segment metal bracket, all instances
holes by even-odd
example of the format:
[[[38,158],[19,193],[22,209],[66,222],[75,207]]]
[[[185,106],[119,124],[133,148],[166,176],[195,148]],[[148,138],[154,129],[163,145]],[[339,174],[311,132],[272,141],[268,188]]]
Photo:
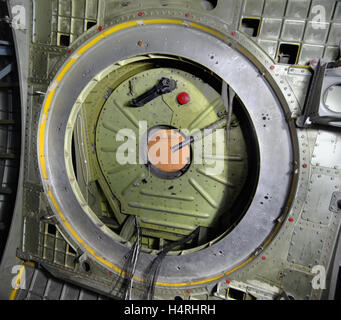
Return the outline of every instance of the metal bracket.
[[[15,64],[11,63],[9,64],[1,70],[0,71],[0,80],[7,76],[8,74],[12,72],[14,65]]]
[[[302,115],[298,118],[296,123],[298,127],[303,128],[309,127],[315,125],[324,125],[336,127],[341,127],[341,112],[336,112],[329,109],[325,102],[325,97],[327,92],[332,86],[341,84],[341,60],[334,62],[322,64],[320,59],[315,68],[314,73]]]
[[[12,51],[10,47],[6,45],[2,45],[0,42],[0,56],[10,56],[12,55]]]
[[[331,201],[330,203],[329,210],[335,213],[341,213],[341,192],[334,192],[332,195]]]
[[[140,96],[130,101],[130,106],[135,107],[142,107],[149,102],[162,95],[173,91],[177,88],[177,84],[175,80],[167,78],[162,78],[157,85],[156,85],[151,89]]]

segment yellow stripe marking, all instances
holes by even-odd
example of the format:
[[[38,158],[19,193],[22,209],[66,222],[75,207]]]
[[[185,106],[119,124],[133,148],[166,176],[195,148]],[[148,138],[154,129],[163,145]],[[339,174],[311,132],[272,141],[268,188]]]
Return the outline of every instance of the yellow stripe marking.
[[[51,104],[55,91],[56,90],[51,90],[48,94],[43,110],[43,117],[41,121],[40,127],[39,142],[39,157],[43,179],[47,179],[46,165],[45,162],[44,147],[45,129],[46,127],[47,117]]]
[[[101,40],[114,33],[127,28],[142,25],[137,21],[130,21],[115,26],[105,31],[79,49],[77,52],[78,56],[70,59],[69,61],[58,75],[56,79],[58,83],[62,80],[65,75],[80,56]],[[57,202],[51,190],[48,190],[48,194],[62,221],[64,226],[72,235],[94,258],[122,275],[127,275],[124,271],[104,258],[97,255],[94,251],[75,231],[65,218],[61,211]],[[43,108],[44,116],[41,122],[39,130],[39,135],[40,155],[39,160],[42,173],[44,179],[47,179],[47,175],[46,168],[44,150],[44,140],[47,117],[55,91],[54,88],[47,97]],[[253,256],[235,268],[220,275],[198,281],[194,281],[185,283],[172,283],[156,282],[156,285],[172,287],[177,287],[201,284],[216,280],[228,275],[249,263],[255,257]],[[184,25],[184,20],[160,19],[151,19],[149,20],[141,20],[145,25],[154,24],[169,24]],[[214,30],[195,23],[190,23],[189,25],[194,28],[207,32],[223,40],[226,40],[226,36]],[[134,276],[134,279],[142,282],[146,281],[144,279]]]
[[[138,25],[137,21],[129,21],[115,26],[103,32],[103,36],[106,37],[121,30],[131,27],[136,26]]]
[[[74,58],[71,58],[64,68],[62,70],[59,75],[58,75],[56,79],[58,83],[59,82],[60,82],[64,76],[71,67],[76,61],[78,59]]]
[[[79,50],[77,52],[78,55],[81,55],[86,51],[93,46],[102,39],[105,37],[103,36],[105,35],[101,34],[100,35],[96,37],[96,38],[92,40],[84,46]]]
[[[163,24],[161,23],[172,24],[183,25],[184,23],[184,21],[183,20],[163,19],[149,19],[147,20],[143,20],[143,21],[146,25],[151,24]]]

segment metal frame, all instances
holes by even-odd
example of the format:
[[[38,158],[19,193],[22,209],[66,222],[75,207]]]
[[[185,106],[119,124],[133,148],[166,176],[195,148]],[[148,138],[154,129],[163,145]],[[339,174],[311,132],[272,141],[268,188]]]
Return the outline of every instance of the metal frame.
[[[310,88],[307,94],[307,98],[303,113],[297,120],[297,125],[300,127],[308,127],[315,124],[320,125],[325,125],[337,127],[341,127],[341,112],[334,112],[327,107],[325,103],[324,98],[329,88],[333,86],[341,83],[341,66],[336,63],[323,63],[319,61],[315,69]]]

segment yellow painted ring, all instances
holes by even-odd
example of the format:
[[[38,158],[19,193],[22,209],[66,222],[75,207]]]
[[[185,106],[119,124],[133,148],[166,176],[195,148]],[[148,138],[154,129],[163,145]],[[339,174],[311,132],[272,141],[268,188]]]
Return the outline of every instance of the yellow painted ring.
[[[182,20],[162,19],[149,19],[145,20],[130,21],[108,28],[82,47],[76,51],[59,73],[48,90],[47,96],[43,105],[43,113],[40,122],[38,134],[39,140],[39,146],[38,150],[39,154],[39,163],[42,176],[44,180],[48,180],[44,151],[45,133],[47,118],[55,92],[57,86],[62,80],[72,66],[79,58],[83,54],[101,40],[119,31],[129,28],[143,25],[158,24],[168,24],[183,25],[204,31],[219,38],[224,41],[226,41],[227,37],[219,32],[201,25],[191,22],[186,22]],[[125,275],[124,271],[104,258],[100,256],[88,245],[85,242],[75,231],[65,218],[53,194],[51,189],[48,188],[47,192],[49,197],[59,216],[62,221],[63,225],[70,233],[80,245],[82,245],[91,256],[106,266],[114,270],[120,274]],[[252,255],[251,257],[233,269],[214,277],[208,278],[198,281],[179,283],[172,283],[156,282],[156,285],[170,287],[182,287],[202,284],[217,280],[232,273],[241,268],[255,258]],[[144,282],[144,279],[134,276],[134,279],[139,281]]]

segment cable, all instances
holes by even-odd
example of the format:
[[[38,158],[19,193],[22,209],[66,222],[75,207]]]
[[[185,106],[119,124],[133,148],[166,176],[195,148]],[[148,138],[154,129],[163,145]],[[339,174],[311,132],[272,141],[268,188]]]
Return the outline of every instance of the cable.
[[[135,215],[135,223],[137,238],[131,250],[132,252],[131,259],[128,263],[127,272],[128,281],[127,279],[127,286],[124,299],[127,300],[131,300],[131,294],[132,290],[133,280],[139,255],[141,246],[140,244],[141,240],[141,233],[137,218]],[[131,270],[129,270],[130,268],[131,266]]]
[[[149,300],[153,300],[155,291],[155,287],[157,280],[161,267],[163,261],[169,251],[178,246],[184,245],[186,243],[196,238],[199,234],[200,227],[197,227],[191,234],[165,247],[152,262],[147,278],[147,299]]]
[[[222,97],[224,106],[227,113],[227,124],[226,128],[227,138],[227,153],[229,153],[230,143],[230,132],[231,122],[233,110],[233,101],[235,94],[232,88],[230,86],[229,87],[225,81],[223,81],[222,86]]]

